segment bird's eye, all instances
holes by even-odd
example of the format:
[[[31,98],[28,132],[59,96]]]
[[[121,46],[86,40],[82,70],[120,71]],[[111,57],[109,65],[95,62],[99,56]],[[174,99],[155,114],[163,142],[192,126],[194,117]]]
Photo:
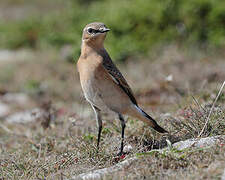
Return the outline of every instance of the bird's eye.
[[[89,29],[87,30],[89,34],[94,34],[99,32],[99,31],[91,28],[87,28]]]
[[[87,31],[89,32],[87,33],[93,33],[94,31],[94,29],[90,28],[89,27]]]

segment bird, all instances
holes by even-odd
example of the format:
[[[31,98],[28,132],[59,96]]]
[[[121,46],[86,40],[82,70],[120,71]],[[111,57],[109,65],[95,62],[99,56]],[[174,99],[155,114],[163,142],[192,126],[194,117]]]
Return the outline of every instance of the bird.
[[[100,22],[93,22],[85,26],[83,30],[80,56],[77,62],[77,68],[79,75],[81,87],[84,94],[85,99],[89,102],[95,114],[98,130],[97,149],[99,149],[100,142],[102,129],[102,118],[101,113],[108,110],[113,112],[117,114],[121,124],[121,143],[119,153],[119,155],[123,154],[124,140],[124,133],[126,125],[123,115],[131,116],[140,120],[144,122],[159,133],[168,133],[167,131],[157,124],[157,122],[149,115],[141,109],[136,100],[133,92],[122,74],[113,62],[109,55],[104,47],[104,42],[106,35],[110,30],[104,23]]]

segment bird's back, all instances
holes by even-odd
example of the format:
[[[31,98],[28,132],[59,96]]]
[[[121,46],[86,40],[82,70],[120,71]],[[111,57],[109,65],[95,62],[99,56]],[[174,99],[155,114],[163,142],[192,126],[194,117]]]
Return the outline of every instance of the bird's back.
[[[101,52],[103,59],[103,65],[104,67],[118,85],[129,97],[133,104],[137,105],[137,102],[130,87],[120,71],[118,69],[113,62],[105,49],[103,49],[102,54]]]

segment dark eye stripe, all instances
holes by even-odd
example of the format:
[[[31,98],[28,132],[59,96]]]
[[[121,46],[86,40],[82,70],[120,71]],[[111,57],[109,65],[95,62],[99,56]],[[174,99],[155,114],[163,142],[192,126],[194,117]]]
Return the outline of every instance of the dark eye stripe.
[[[93,33],[97,33],[101,31],[97,30],[95,30],[94,28]]]
[[[101,32],[101,31],[90,28],[88,29],[88,33],[94,34],[100,32]]]

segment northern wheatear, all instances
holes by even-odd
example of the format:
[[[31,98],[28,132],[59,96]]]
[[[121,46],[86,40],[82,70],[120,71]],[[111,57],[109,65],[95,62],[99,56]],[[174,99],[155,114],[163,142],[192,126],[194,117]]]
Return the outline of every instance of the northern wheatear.
[[[121,143],[120,154],[124,153],[123,152],[123,146],[125,125],[125,121],[122,114],[130,115],[143,121],[152,127],[152,128],[161,133],[165,133],[168,132],[158,125],[155,120],[146,113],[139,107],[131,89],[121,73],[114,64],[111,59],[109,55],[104,47],[104,41],[106,34],[109,30],[103,23],[95,22],[87,25],[83,30],[81,50],[81,54],[77,64],[77,66],[80,78],[80,82],[86,99],[91,105],[95,113],[98,126],[98,138],[97,147],[99,147],[100,140],[101,136],[102,126],[101,111],[108,109],[118,114],[121,123],[122,129],[122,138]]]

